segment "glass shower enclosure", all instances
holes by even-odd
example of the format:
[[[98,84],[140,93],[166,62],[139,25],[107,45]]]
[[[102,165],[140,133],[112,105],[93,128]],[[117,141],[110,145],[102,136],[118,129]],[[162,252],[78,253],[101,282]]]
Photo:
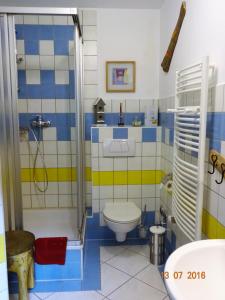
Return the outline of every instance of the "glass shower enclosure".
[[[44,9],[30,8],[1,8],[0,23],[0,124],[1,128],[0,137],[0,157],[2,165],[3,196],[4,202],[6,230],[19,229],[29,230],[34,233],[36,237],[65,236],[70,240],[80,240],[82,235],[82,228],[85,211],[84,184],[83,135],[82,94],[82,80],[83,76],[82,59],[82,38],[77,9],[48,8]]]

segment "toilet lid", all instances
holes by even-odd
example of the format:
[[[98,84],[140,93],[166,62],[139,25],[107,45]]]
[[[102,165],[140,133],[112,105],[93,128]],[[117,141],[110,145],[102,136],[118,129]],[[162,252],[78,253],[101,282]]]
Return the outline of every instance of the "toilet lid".
[[[103,211],[103,214],[105,217],[113,222],[122,223],[128,223],[136,220],[140,218],[141,216],[141,210],[134,204],[130,202],[123,202],[121,203],[106,203],[105,207]]]

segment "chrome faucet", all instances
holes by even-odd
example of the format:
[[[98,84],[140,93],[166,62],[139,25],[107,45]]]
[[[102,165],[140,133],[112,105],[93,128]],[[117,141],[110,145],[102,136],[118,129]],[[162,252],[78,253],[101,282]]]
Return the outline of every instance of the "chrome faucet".
[[[36,115],[35,119],[33,121],[32,119],[31,125],[32,127],[41,128],[46,128],[51,126],[51,121],[44,121],[41,115]]]

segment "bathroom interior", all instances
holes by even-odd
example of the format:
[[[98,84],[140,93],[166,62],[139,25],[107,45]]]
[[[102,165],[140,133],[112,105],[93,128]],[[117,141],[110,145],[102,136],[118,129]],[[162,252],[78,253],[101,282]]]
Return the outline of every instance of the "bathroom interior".
[[[106,1],[101,0],[33,1],[0,0],[0,176],[0,300],[73,300],[99,300],[103,299],[120,300],[161,300],[210,299],[225,300],[225,291],[221,284],[225,274],[223,266],[225,262],[225,158],[225,41],[224,0],[172,0]]]

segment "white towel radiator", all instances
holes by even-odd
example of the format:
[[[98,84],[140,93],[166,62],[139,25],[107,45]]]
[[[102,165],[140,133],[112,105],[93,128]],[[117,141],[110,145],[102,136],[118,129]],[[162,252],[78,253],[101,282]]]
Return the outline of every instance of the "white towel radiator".
[[[173,173],[173,184],[172,211],[178,226],[188,238],[192,241],[201,239],[202,223],[203,196],[204,186],[204,170],[205,150],[206,130],[209,74],[210,70],[208,57],[205,57],[202,61],[176,72],[176,82],[175,109],[167,111],[174,111],[174,150]],[[200,99],[198,105],[188,105],[188,95],[193,91],[198,91]],[[185,105],[182,102],[184,97],[187,97]],[[189,159],[184,159],[187,157],[184,153],[189,153]]]

